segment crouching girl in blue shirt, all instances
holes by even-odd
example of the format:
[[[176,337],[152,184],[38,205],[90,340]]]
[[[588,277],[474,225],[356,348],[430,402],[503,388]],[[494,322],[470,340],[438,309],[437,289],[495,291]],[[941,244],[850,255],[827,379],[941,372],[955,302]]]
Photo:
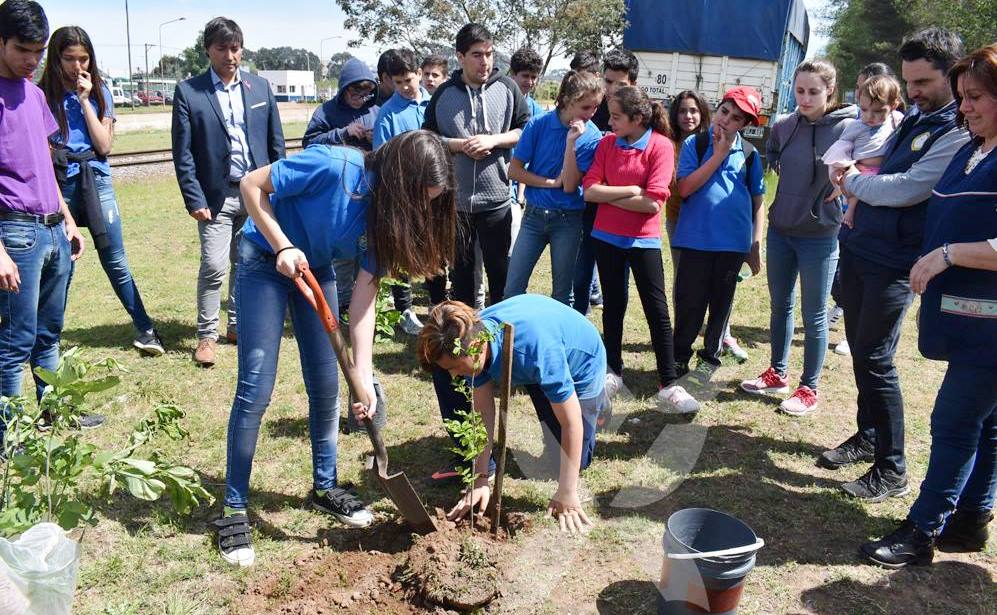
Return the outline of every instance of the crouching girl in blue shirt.
[[[579,472],[591,463],[595,445],[595,421],[604,402],[606,355],[599,333],[590,321],[567,305],[548,297],[524,294],[503,301],[477,312],[463,303],[451,301],[442,303],[431,312],[419,337],[418,356],[424,368],[433,372],[436,393],[445,419],[457,418],[456,411],[469,409],[470,404],[463,395],[455,391],[453,379],[460,377],[471,379],[475,409],[480,413],[488,430],[488,443],[476,462],[478,468],[489,467],[493,440],[495,386],[500,380],[503,345],[502,324],[509,323],[515,327],[512,357],[512,385],[524,385],[531,398],[539,419],[558,442],[561,450],[558,488],[549,503],[548,512],[558,518],[563,531],[579,531],[592,524],[580,504],[577,488]],[[449,513],[450,520],[461,519],[473,507],[487,508],[490,495],[487,472],[482,472],[471,489]],[[491,333],[492,341],[484,341],[480,335],[484,331]]]
[[[294,285],[302,264],[309,264],[334,314],[338,309],[333,259],[360,257],[362,264],[350,305],[350,330],[354,359],[370,400],[375,400],[372,381],[372,349],[378,276],[402,271],[415,276],[436,276],[441,263],[452,259],[456,217],[452,160],[438,136],[424,131],[412,131],[396,138],[370,154],[352,148],[312,145],[299,154],[253,171],[242,180],[241,190],[249,215],[239,247],[237,274],[240,322],[238,353],[238,382],[228,427],[225,514],[217,523],[222,558],[235,565],[248,566],[254,561],[247,510],[250,473],[261,420],[273,390],[286,309],[290,308],[309,404],[309,423],[313,468],[313,487],[308,498],[310,506],[354,528],[371,524],[372,516],[355,494],[337,485],[338,384],[337,361],[320,319]],[[365,246],[365,254],[356,255],[357,245]],[[364,413],[372,416],[377,408],[373,406]]]

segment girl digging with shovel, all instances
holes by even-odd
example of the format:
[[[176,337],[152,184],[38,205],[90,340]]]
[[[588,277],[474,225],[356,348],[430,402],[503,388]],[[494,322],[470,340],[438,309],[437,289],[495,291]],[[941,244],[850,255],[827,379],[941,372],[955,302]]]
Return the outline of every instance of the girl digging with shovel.
[[[355,494],[337,485],[338,363],[321,321],[293,281],[307,264],[319,283],[333,313],[337,313],[334,259],[354,257],[357,245],[365,246],[350,306],[350,333],[355,362],[369,400],[375,400],[372,381],[372,351],[378,276],[403,271],[412,276],[437,276],[440,263],[452,260],[456,217],[452,160],[438,136],[424,131],[411,131],[370,153],[346,147],[311,145],[299,154],[253,171],[242,180],[241,189],[250,217],[240,243],[236,282],[240,293],[240,342],[238,348],[238,382],[228,427],[225,509],[223,517],[215,522],[222,559],[237,566],[250,566],[255,559],[247,510],[250,472],[261,420],[273,390],[285,312],[290,308],[308,399],[314,485],[307,500],[310,506],[352,527],[366,527],[374,518]],[[374,416],[376,403],[367,409],[354,408],[359,418]]]

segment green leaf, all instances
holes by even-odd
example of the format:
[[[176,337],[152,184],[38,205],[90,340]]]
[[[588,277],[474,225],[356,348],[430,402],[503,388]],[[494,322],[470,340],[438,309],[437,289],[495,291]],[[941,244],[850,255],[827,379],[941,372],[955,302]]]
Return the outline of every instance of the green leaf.
[[[148,476],[156,473],[156,465],[154,462],[144,459],[127,458],[120,460],[121,463],[135,469],[142,474]]]
[[[165,484],[161,481],[157,479],[149,479],[129,475],[125,475],[125,483],[128,490],[134,497],[144,500],[153,501],[159,498],[165,488]]]

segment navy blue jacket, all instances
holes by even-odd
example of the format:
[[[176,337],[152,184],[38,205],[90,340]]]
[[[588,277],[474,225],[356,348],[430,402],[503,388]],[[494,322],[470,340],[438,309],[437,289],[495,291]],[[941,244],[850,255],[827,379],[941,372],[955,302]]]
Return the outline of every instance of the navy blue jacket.
[[[855,215],[854,229],[842,231],[840,238],[845,248],[857,256],[889,268],[908,272],[919,255],[924,235],[924,228],[928,199],[908,207],[873,206],[861,201]],[[955,127],[956,106],[952,104],[949,109],[928,116],[908,115],[894,134],[890,148],[879,170],[879,176],[906,172],[923,156],[928,152],[936,141]]]
[[[928,285],[922,297],[919,319],[919,349],[926,358],[997,368],[997,272],[953,266],[937,275]],[[997,152],[993,151],[967,175],[965,171],[969,158],[979,145],[979,140],[973,140],[955,155],[934,191],[928,207],[924,242],[922,252],[926,254],[947,243],[975,243],[997,237]]]
[[[172,122],[172,150],[176,175],[188,212],[207,207],[214,217],[220,210],[229,187],[230,161],[230,142],[224,118],[209,71],[177,84],[174,96]],[[270,164],[285,156],[285,145],[276,102],[268,82],[261,77],[242,71],[241,78],[248,144],[254,168]]]
[[[375,103],[375,97],[373,93],[360,109],[354,109],[343,100],[344,92],[349,85],[360,82],[367,81],[377,84],[376,76],[362,60],[351,58],[344,65],[340,74],[338,92],[334,98],[324,103],[316,109],[309,123],[303,138],[303,147],[315,143],[329,145],[349,145],[369,151],[372,146],[371,141],[354,138],[347,133],[346,127],[358,119],[365,128],[372,129],[380,109]]]

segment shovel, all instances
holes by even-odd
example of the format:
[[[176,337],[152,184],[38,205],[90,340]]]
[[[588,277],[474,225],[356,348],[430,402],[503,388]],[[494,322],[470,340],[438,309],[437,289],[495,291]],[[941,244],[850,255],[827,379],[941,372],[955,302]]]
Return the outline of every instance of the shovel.
[[[388,462],[386,449],[377,425],[368,417],[362,421],[374,448],[374,456],[368,463],[368,470],[375,474],[383,489],[394,503],[404,518],[413,528],[422,533],[430,533],[437,529],[435,523],[403,472],[388,475]],[[349,389],[354,398],[369,408],[370,401],[357,373],[351,356],[339,328],[338,322],[325,299],[320,285],[306,264],[298,264],[301,275],[294,280],[298,288],[318,314],[328,335]]]

